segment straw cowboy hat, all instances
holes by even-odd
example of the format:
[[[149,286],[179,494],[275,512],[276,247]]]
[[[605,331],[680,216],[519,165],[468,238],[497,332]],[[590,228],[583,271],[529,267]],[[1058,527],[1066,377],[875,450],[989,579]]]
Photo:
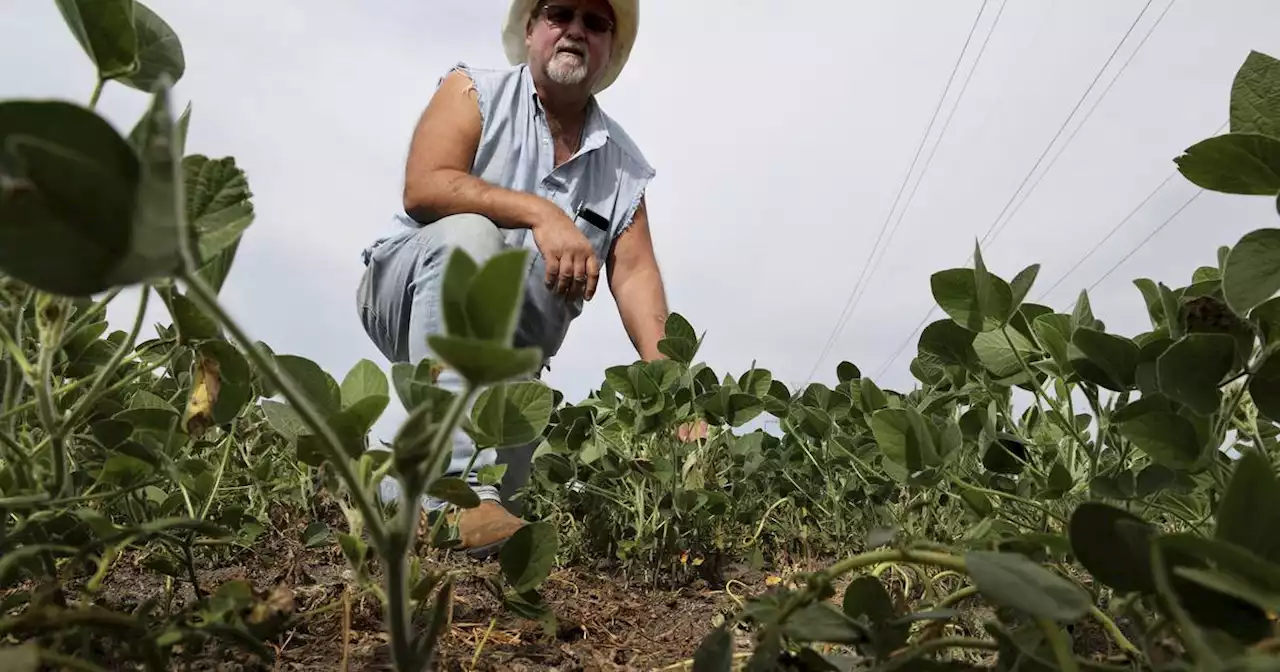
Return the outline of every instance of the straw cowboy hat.
[[[638,31],[638,0],[609,0],[615,15],[615,29],[610,60],[607,67],[593,89],[593,93],[598,93],[612,84],[618,77],[628,59]],[[502,41],[505,52],[512,66],[527,62],[528,55],[525,40],[528,21],[538,0],[513,0],[502,29]]]

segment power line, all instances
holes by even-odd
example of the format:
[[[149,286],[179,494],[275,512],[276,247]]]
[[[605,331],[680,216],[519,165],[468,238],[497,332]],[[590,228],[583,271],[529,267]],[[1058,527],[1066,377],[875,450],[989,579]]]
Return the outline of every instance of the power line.
[[[980,244],[986,244],[994,240],[999,234],[992,235],[999,223],[1044,159],[1048,155],[1054,144],[1061,135],[1120,50],[1151,5],[1154,0],[1148,0],[1098,71],[1088,87],[1082,95],[1030,170],[985,233]],[[879,379],[906,348],[917,330],[924,326],[937,309],[935,304],[929,310],[919,324],[901,343],[893,356],[882,365],[876,375]],[[964,265],[968,265],[973,258],[972,251]]]
[[[836,333],[841,332],[851,318],[874,278],[881,262],[885,258],[902,221],[909,210],[920,185],[923,181],[954,117],[972,78],[979,66],[992,36],[998,26],[1004,10],[1007,4],[1006,0],[1001,5],[991,27],[985,37],[972,66],[969,70],[956,101],[950,110],[944,123],[938,139],[932,147],[920,174],[912,188],[901,211],[889,231],[889,235],[879,255],[872,263],[864,281],[855,286],[856,296],[837,327]],[[826,355],[825,351],[811,373],[810,378]],[[830,345],[835,345],[833,337]]]
[[[1087,291],[1092,291],[1138,251],[1163,230],[1194,201],[1204,193],[1204,189],[1200,188],[1159,226],[1155,229],[1136,246],[1132,249],[1089,287]]]
[[[982,15],[990,0],[983,0],[961,50],[957,57],[942,93],[939,98],[927,127],[916,149],[906,174],[872,248],[863,264],[862,270],[838,319],[834,328],[807,378],[811,380],[833,345],[842,322],[850,311],[854,298],[866,275],[871,261],[883,238],[908,182],[937,118]]]
[[[1127,68],[1141,50],[1149,38],[1165,17],[1177,0],[1172,0],[1147,30],[1142,39],[1120,67],[1116,75],[1093,103],[1081,121],[1070,134],[1046,167],[1039,175],[1018,203],[1009,213],[995,235],[998,236],[1009,223],[1013,220],[1017,213],[1027,202],[1033,193],[1046,176],[1050,173],[1060,157],[1064,154],[1067,148],[1087,123],[1115,84],[1122,76]]]
[[[1097,252],[1139,211],[1172,179],[1179,173],[1175,169],[1145,198],[1110,230],[1105,237],[1100,240],[1074,263],[1074,265],[1047,289],[1038,296],[1037,302],[1041,301],[1050,294]],[[1218,135],[1226,127],[1228,122],[1224,122],[1213,135]]]
[[[999,223],[1017,197],[1068,125],[1103,74],[1150,6],[1154,0],[1148,0],[1143,8],[1131,24],[1078,101],[1037,160],[994,221],[982,239],[984,245],[998,237],[999,233],[993,234]]]

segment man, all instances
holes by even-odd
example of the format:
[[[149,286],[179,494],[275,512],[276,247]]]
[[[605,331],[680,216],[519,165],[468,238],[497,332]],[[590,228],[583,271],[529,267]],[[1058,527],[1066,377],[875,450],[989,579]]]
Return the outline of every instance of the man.
[[[642,359],[661,358],[657,348],[668,312],[662,280],[652,247],[644,193],[655,172],[620,126],[602,111],[594,96],[616,80],[630,53],[638,28],[638,0],[513,0],[502,32],[504,47],[513,69],[485,72],[459,64],[443,78],[413,133],[407,164],[400,232],[375,242],[365,253],[366,270],[359,292],[359,308],[367,332],[389,360],[415,362],[430,356],[426,336],[443,331],[438,290],[449,251],[463,249],[480,263],[504,248],[525,247],[531,250],[524,300],[515,335],[516,346],[539,346],[548,360],[559,350],[569,324],[595,294],[603,265],[625,329]],[[480,558],[493,552],[524,523],[514,502],[501,503],[527,482],[534,445],[501,451],[507,470],[501,489],[478,485],[476,470],[500,461],[494,450],[481,451],[470,474],[462,474],[476,449],[465,434],[457,432],[448,474],[467,478],[483,501],[480,507],[463,511],[457,519],[462,547]],[[444,371],[438,383],[456,390],[462,385],[455,373]],[[397,484],[389,478],[383,485],[383,499],[398,497]],[[445,503],[427,499],[423,506],[434,510]]]

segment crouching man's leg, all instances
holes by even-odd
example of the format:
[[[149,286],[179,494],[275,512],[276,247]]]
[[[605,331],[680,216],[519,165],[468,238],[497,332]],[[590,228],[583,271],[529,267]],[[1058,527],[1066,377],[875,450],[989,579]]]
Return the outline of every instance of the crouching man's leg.
[[[429,336],[446,332],[439,294],[450,252],[462,249],[480,265],[507,247],[499,228],[484,216],[467,214],[447,217],[376,246],[368,256],[366,271],[359,290],[362,319],[370,336],[386,356],[394,362],[417,363],[434,355],[426,342]],[[478,470],[497,461],[496,451],[488,448],[475,455],[476,447],[466,433],[458,429],[452,438],[452,453],[445,475],[465,479],[482,499],[481,507],[461,511],[458,523],[463,548],[478,557],[488,556],[525,523],[502,506],[499,489],[478,484]],[[437,385],[460,395],[464,383],[457,373],[446,367],[438,378]],[[382,501],[397,501],[401,494],[398,482],[389,476],[380,484]],[[424,495],[422,506],[428,512],[444,508],[445,502]],[[473,469],[464,474],[470,462]]]

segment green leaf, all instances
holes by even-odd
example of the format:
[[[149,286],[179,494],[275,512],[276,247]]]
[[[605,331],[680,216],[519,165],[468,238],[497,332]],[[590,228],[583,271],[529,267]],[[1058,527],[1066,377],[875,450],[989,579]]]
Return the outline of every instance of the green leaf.
[[[309,432],[308,427],[294,409],[287,404],[264,398],[261,402],[262,410],[269,425],[279,433],[289,439],[294,439]]]
[[[1081,564],[1100,582],[1122,593],[1135,591],[1150,595],[1156,591],[1151,571],[1150,542],[1157,530],[1134,514],[1100,502],[1083,502],[1072,512],[1068,528],[1068,536],[1072,551]]]
[[[968,551],[965,556],[966,569],[982,595],[995,603],[1015,609],[1032,616],[1060,621],[1075,621],[1088,613],[1091,604],[1088,594],[1075,584],[1053,573],[1020,554],[988,551]]]
[[[12,101],[0,103],[0,185],[0,270],[27,284],[57,295],[87,296],[113,287],[115,268],[129,253],[133,235],[134,197],[143,170],[133,149],[105,119],[76,105],[54,101]]]
[[[469,284],[466,297],[467,320],[473,336],[478,339],[509,346],[524,293],[523,279],[525,274],[528,251],[521,248],[513,248],[494,255],[480,268]]]
[[[465,250],[458,248],[452,250],[446,263],[440,291],[440,298],[447,335],[454,337],[469,337],[473,334],[467,316],[468,292],[472,281],[478,273],[479,267],[475,261]]]
[[[1155,397],[1145,397],[1125,407],[1113,417],[1113,422],[1117,423],[1122,436],[1127,439],[1156,462],[1175,470],[1188,470],[1196,467],[1201,457],[1201,442],[1195,427],[1187,418],[1174,412],[1165,400]]]
[[[335,380],[315,363],[300,356],[288,355],[276,355],[275,360],[282,371],[296,382],[305,396],[315,405],[322,415],[329,416],[341,409],[340,390]]]
[[[1002,434],[990,441],[987,445],[982,458],[983,465],[988,471],[1010,475],[1016,475],[1022,473],[1029,458],[1025,445],[1015,437],[1006,434]]]
[[[1186,325],[1181,312],[1180,294],[1175,292],[1162,283],[1157,286],[1160,293],[1162,307],[1170,337],[1175,340],[1180,338],[1186,333],[1185,329]]]
[[[477,478],[480,485],[495,486],[500,485],[507,470],[507,464],[495,464],[482,466],[477,472]]]
[[[554,566],[559,544],[557,532],[553,524],[546,522],[534,522],[522,526],[503,546],[499,554],[499,563],[504,576],[512,589],[519,593],[535,590],[546,580]]]
[[[1032,287],[1040,269],[1040,264],[1033,264],[1017,274],[1010,283],[1011,293],[1011,311],[1016,312],[1019,308]]]
[[[1187,406],[1200,415],[1209,415],[1218,411],[1221,404],[1221,394],[1219,386],[1233,365],[1235,348],[1234,340],[1230,335],[1215,333],[1197,333],[1187,335],[1172,345],[1159,357],[1157,365],[1159,390],[1171,399]]]
[[[163,79],[157,87],[141,133],[138,150],[141,160],[141,172],[132,219],[132,233],[128,252],[108,277],[113,285],[120,286],[172,275],[181,267],[180,227],[184,226],[181,155],[177,146],[176,127],[169,106],[170,83]]]
[[[952,320],[938,320],[927,326],[921,334],[918,343],[918,352],[934,355],[945,364],[962,366],[968,368],[974,367],[978,362],[978,357],[974,347],[975,334]]]
[[[1227,490],[1219,506],[1216,517],[1215,539],[1240,546],[1274,563],[1280,563],[1280,485],[1268,459],[1250,449],[1236,462]]]
[[[429,496],[442,500],[459,507],[468,509],[479,507],[482,501],[479,496],[463,479],[452,477],[444,477],[435,481],[426,491]]]
[[[1036,317],[1032,323],[1032,329],[1042,349],[1050,355],[1060,372],[1064,376],[1072,371],[1070,356],[1071,337],[1073,330],[1071,317],[1063,314],[1047,314]]]
[[[1256,133],[1280,138],[1280,61],[1268,55],[1251,50],[1233,80],[1230,103],[1230,131],[1236,133]]]
[[[839,381],[843,383],[862,378],[862,374],[859,368],[851,362],[843,361],[837,367],[837,377]]]
[[[862,576],[853,580],[846,589],[843,597],[842,606],[844,614],[853,620],[864,616],[874,626],[871,635],[877,650],[881,655],[886,656],[906,643],[910,630],[910,623],[893,623],[896,613],[892,599],[878,578],[871,576]]]
[[[1175,482],[1177,474],[1168,468],[1158,464],[1150,464],[1139,473],[1136,480],[1136,494],[1138,498],[1146,498],[1164,490]]]
[[[390,390],[386,375],[376,364],[367,359],[361,359],[345,376],[340,388],[342,407],[349,407],[367,397],[375,396],[388,397],[389,402]]]
[[[1130,339],[1107,333],[1088,327],[1080,327],[1075,330],[1071,343],[1084,355],[1085,359],[1073,358],[1072,364],[1078,374],[1083,378],[1108,389],[1119,392],[1130,389],[1135,383],[1135,375],[1141,349]]]
[[[500,448],[522,446],[533,442],[540,437],[549,422],[552,411],[552,390],[539,381],[526,381],[492,386],[484,389],[476,399],[471,412],[472,423],[479,437],[477,444],[480,448]]]
[[[453,336],[432,335],[428,337],[429,345],[440,358],[472,384],[477,386],[488,385],[536,373],[543,363],[542,351],[536,347],[510,348],[493,342],[472,340]]]
[[[693,660],[693,672],[731,672],[732,668],[734,645],[732,635],[722,626],[714,629],[704,637],[694,655]],[[32,665],[31,672],[35,671],[36,667]]]
[[[1037,352],[1034,344],[1017,330],[1009,327],[978,334],[973,343],[973,347],[982,365],[998,378],[1006,378],[1022,372],[1019,356],[1025,362],[1031,361]],[[1009,340],[1013,342],[1014,348],[1010,347]],[[1006,334],[1010,338],[1006,341]]]
[[[1094,329],[1101,331],[1102,330],[1093,314],[1087,291],[1082,290],[1076,302],[1072,315],[1072,332],[1082,327]]]
[[[177,35],[165,21],[143,4],[135,0],[133,21],[136,34],[138,67],[135,72],[120,78],[120,82],[136,89],[150,93],[162,77],[168,77],[171,82],[176,84],[185,73],[185,59],[181,43]]]
[[[783,630],[786,635],[799,642],[817,642],[852,645],[866,642],[869,638],[863,628],[829,603],[817,602],[803,607],[790,615],[783,625]]]
[[[1259,412],[1268,419],[1274,422],[1280,422],[1280,354],[1273,354],[1265,360],[1252,377],[1249,383],[1249,392],[1252,399]]]
[[[187,221],[196,237],[200,275],[216,291],[220,290],[229,272],[244,231],[253,223],[254,215],[250,190],[244,173],[236,165],[235,159],[230,157],[214,160],[202,155],[189,155],[183,161]]]
[[[874,413],[870,424],[877,443],[886,458],[906,468],[910,474],[941,463],[932,436],[925,425],[925,420],[913,408],[904,409],[883,409]]]
[[[1280,229],[1269,228],[1252,231],[1241,238],[1229,253],[1224,271],[1223,288],[1225,300],[1232,310],[1239,315],[1246,315],[1255,307],[1271,298],[1280,288]]]
[[[1149,318],[1153,328],[1159,328],[1164,318],[1163,306],[1160,291],[1154,281],[1146,278],[1142,278],[1132,281],[1142,294]]]
[[[32,644],[0,648],[0,668],[10,672],[38,672],[41,668],[41,656],[38,647]],[[726,672],[731,668],[727,665],[722,668]],[[709,670],[721,668],[706,668]]]
[[[1280,192],[1280,139],[1253,133],[1230,133],[1204,140],[1186,149],[1183,154],[1175,159],[1179,172],[1191,182],[1205,189],[1225,193],[1248,195],[1275,195]]]
[[[172,316],[181,336],[181,342],[185,344],[197,341],[218,338],[221,329],[215,319],[203,312],[197,304],[182,294],[175,291],[170,294],[168,301]]]
[[[967,269],[952,269],[935,273],[931,278],[931,289],[936,302],[956,323],[972,332],[980,332],[995,329],[1003,325],[1011,311],[1012,293],[1008,285],[998,278],[985,274],[989,281],[980,296],[975,280],[975,272]]]
[[[322,521],[314,521],[305,528],[303,535],[303,540],[305,548],[313,548],[322,546],[332,540],[332,533],[328,526]]]
[[[99,79],[108,80],[127,75],[134,71],[138,62],[138,38],[135,28],[134,14],[135,3],[131,0],[55,0],[58,7],[68,27],[97,68]]]
[[[374,394],[360,398],[354,403],[342,409],[332,417],[331,424],[341,428],[340,436],[345,435],[348,445],[348,453],[355,459],[363,449],[363,445],[358,445],[361,438],[369,432],[388,406],[391,398],[384,394]]]

